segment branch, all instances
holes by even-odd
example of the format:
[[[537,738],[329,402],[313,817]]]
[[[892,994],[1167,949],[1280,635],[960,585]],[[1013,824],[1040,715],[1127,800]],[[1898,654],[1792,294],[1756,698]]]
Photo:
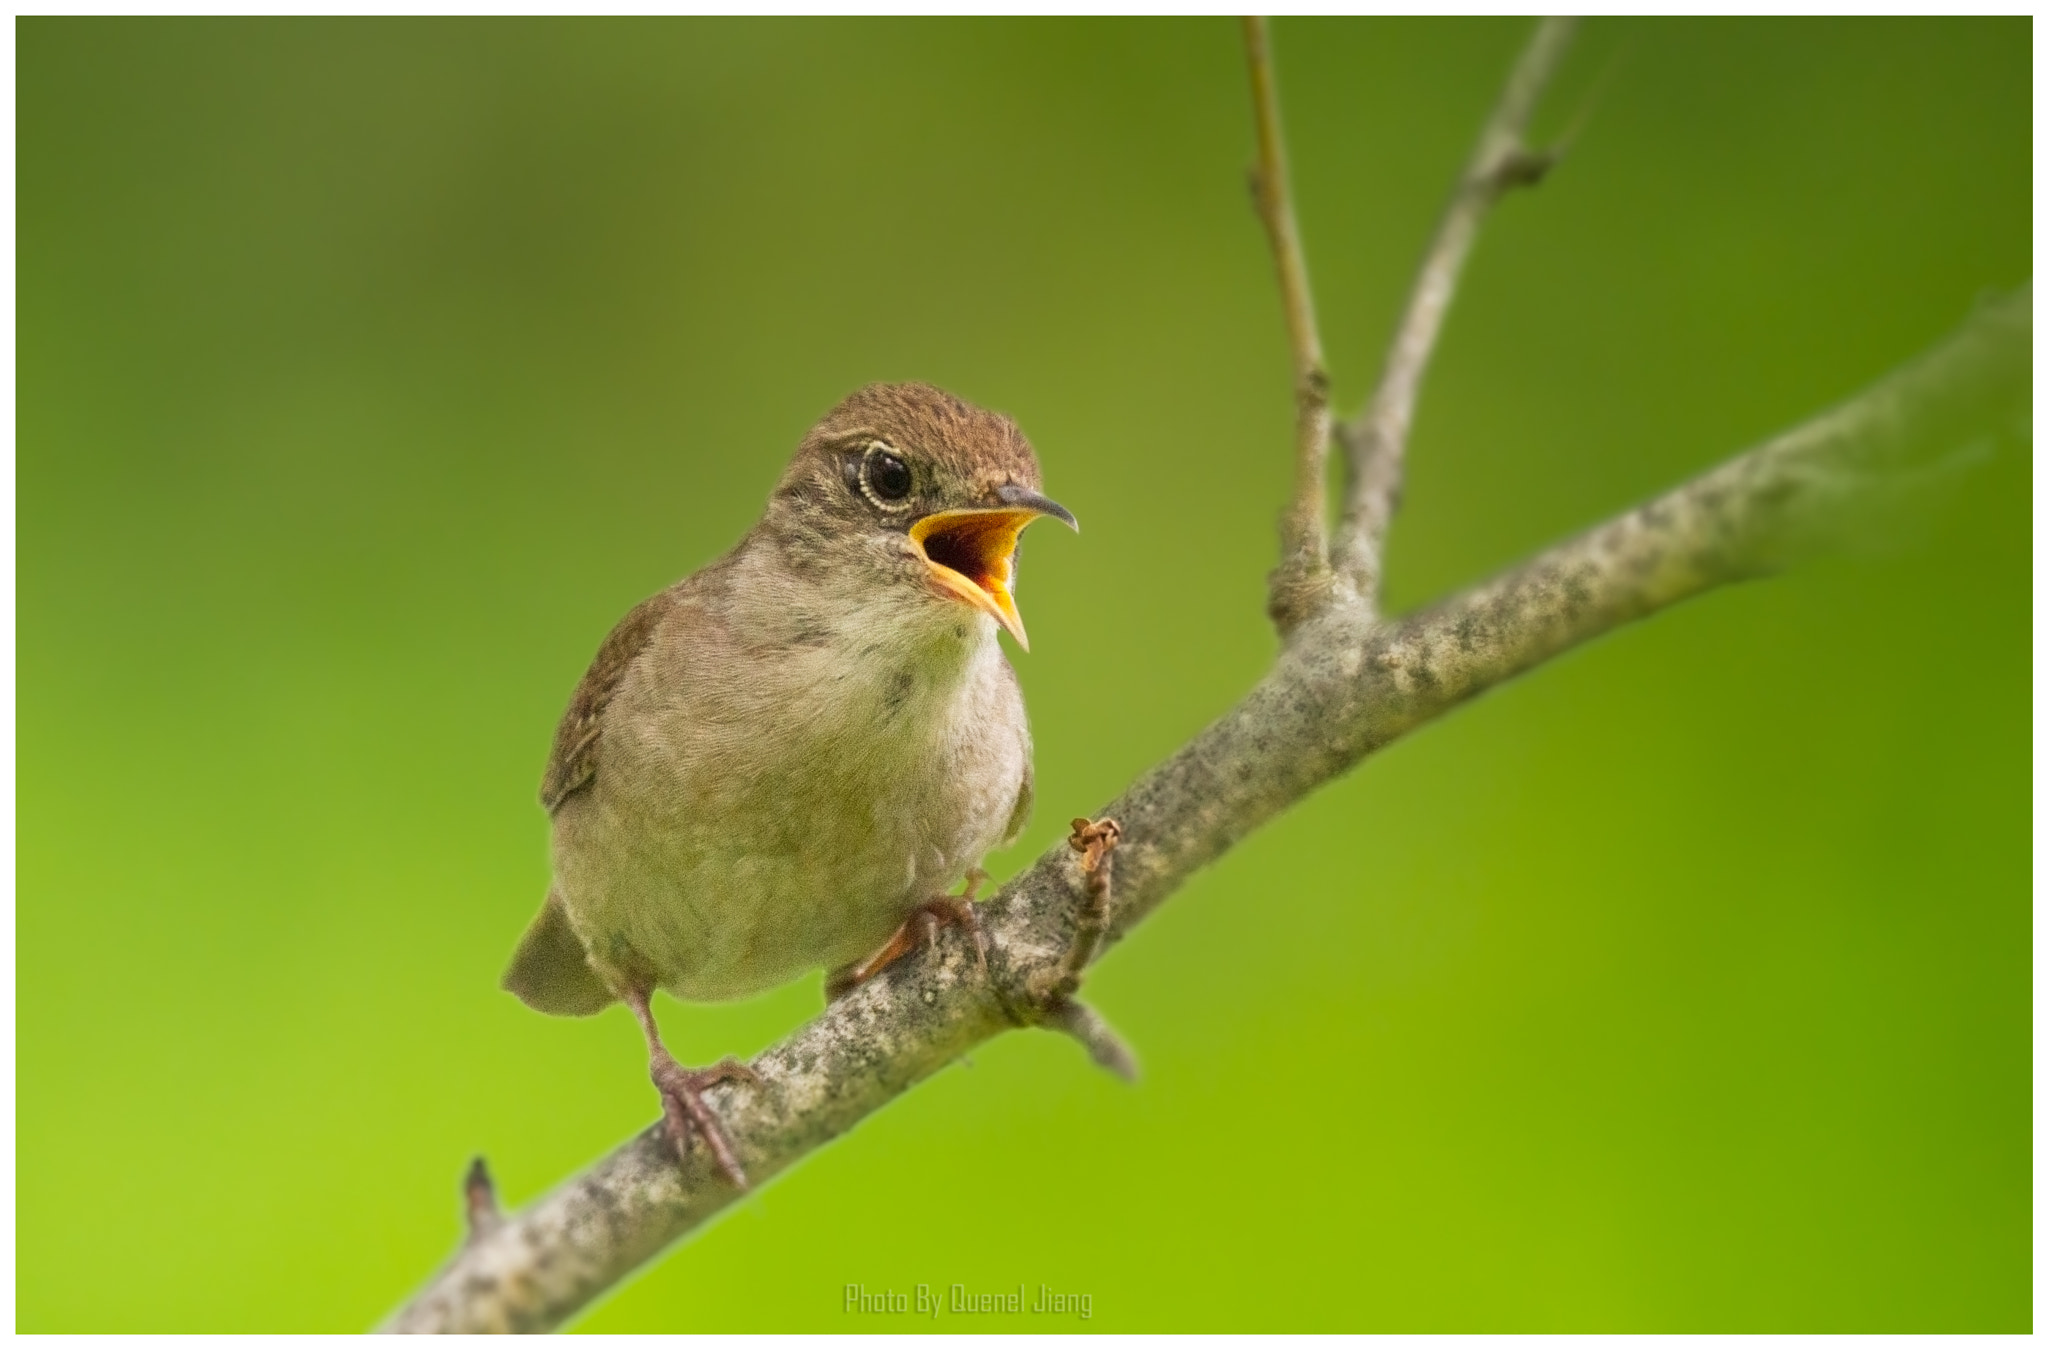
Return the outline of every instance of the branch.
[[[1915,469],[2019,426],[2030,396],[2031,292],[2025,290],[1983,308],[1959,333],[1851,401],[1497,578],[1412,617],[1381,623],[1362,599],[1342,596],[1301,627],[1268,674],[1243,700],[1099,814],[1120,821],[1115,887],[1099,950],[1106,950],[1199,869],[1279,812],[1397,737],[1564,650],[1711,587],[1757,575],[1831,539],[1858,508],[1911,489]],[[1062,840],[988,904],[989,974],[982,976],[970,944],[950,936],[924,961],[903,961],[753,1061],[762,1082],[708,1093],[750,1175],[765,1182],[979,1043],[1017,1025],[1005,1008],[1031,1006],[1032,990],[1058,980],[1095,891],[1085,859]],[[555,1326],[737,1196],[704,1148],[678,1163],[657,1122],[550,1195],[474,1237],[385,1330],[539,1330]]]
[[[1400,495],[1405,449],[1420,388],[1479,227],[1490,207],[1509,189],[1539,182],[1555,160],[1550,152],[1532,152],[1524,143],[1527,126],[1542,93],[1568,47],[1576,20],[1550,17],[1537,24],[1519,58],[1457,186],[1423,262],[1370,402],[1356,417],[1338,426],[1335,435],[1346,452],[1348,493],[1332,553],[1336,569],[1349,577],[1357,593],[1376,604],[1381,590],[1384,540]]]
[[[1284,637],[1328,599],[1331,578],[1325,546],[1325,499],[1326,463],[1331,431],[1329,385],[1300,238],[1295,220],[1266,19],[1246,16],[1243,22],[1257,137],[1257,158],[1250,177],[1254,199],[1273,251],[1292,352],[1296,407],[1295,481],[1292,499],[1281,520],[1282,559],[1269,580],[1268,612]]]

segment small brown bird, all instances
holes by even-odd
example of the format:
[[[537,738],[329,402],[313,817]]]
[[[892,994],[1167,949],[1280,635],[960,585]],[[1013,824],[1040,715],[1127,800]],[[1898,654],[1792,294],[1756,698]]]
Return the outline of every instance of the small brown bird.
[[[603,642],[557,730],[540,797],[552,818],[553,885],[502,982],[530,1006],[550,1014],[589,1015],[623,999],[641,1022],[669,1133],[681,1153],[694,1126],[736,1186],[747,1185],[741,1166],[699,1092],[718,1081],[752,1076],[733,1060],[707,1070],[684,1070],[662,1045],[648,1002],[655,987],[700,1002],[740,998],[822,965],[835,995],[869,977],[946,920],[980,931],[967,896],[945,896],[946,887],[1020,832],[1032,802],[1030,742],[1019,686],[997,640],[998,625],[1026,644],[1013,596],[1017,536],[1045,515],[1078,529],[1070,512],[1041,494],[1036,456],[1014,423],[925,384],[868,385],[835,408],[805,436],[758,523],[729,554],[635,607]]]

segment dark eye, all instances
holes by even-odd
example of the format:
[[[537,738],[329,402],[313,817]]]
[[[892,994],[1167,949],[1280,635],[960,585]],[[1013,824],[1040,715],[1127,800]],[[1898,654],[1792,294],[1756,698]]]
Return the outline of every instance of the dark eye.
[[[866,460],[865,471],[867,485],[874,496],[885,501],[897,501],[908,495],[912,486],[912,472],[901,459],[886,450],[877,449],[870,452]]]

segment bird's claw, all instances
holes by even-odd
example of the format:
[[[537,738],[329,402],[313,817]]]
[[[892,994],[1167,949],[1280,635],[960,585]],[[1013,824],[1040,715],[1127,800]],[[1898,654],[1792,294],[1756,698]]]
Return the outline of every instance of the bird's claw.
[[[928,949],[935,949],[939,932],[943,927],[958,927],[966,933],[974,947],[978,969],[985,977],[987,973],[988,938],[972,893],[979,883],[971,877],[968,889],[961,894],[936,897],[921,906],[915,917],[919,920],[923,931],[923,945]],[[986,875],[977,873],[983,881]]]
[[[686,1158],[692,1127],[703,1136],[723,1172],[739,1190],[749,1189],[748,1179],[716,1116],[702,1100],[702,1092],[721,1083],[740,1082],[758,1085],[761,1079],[749,1066],[729,1057],[714,1065],[700,1070],[687,1070],[670,1058],[650,1064],[650,1077],[662,1095],[666,1132],[676,1150],[679,1161]]]
[[[936,896],[919,905],[876,954],[859,963],[830,972],[825,983],[828,1001],[834,1001],[869,981],[907,953],[920,948],[935,952],[939,933],[945,927],[960,927],[973,943],[978,971],[987,976],[988,937],[974,900],[977,889],[988,880],[987,874],[977,867],[969,872],[961,894]]]

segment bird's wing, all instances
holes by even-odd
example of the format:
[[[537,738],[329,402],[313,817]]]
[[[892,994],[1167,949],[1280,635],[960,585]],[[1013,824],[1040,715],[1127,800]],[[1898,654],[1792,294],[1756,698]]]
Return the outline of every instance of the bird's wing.
[[[587,786],[596,777],[599,744],[605,711],[634,660],[644,651],[659,625],[677,603],[672,590],[659,593],[636,606],[612,629],[578,686],[559,725],[541,786],[540,801],[551,814],[566,797]]]

